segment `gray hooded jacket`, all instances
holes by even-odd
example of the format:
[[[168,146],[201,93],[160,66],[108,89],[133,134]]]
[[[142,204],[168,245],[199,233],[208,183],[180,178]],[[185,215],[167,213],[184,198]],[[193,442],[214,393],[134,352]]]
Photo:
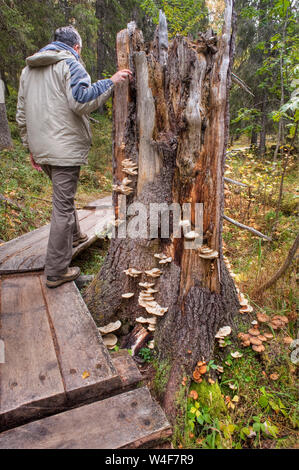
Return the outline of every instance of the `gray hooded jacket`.
[[[88,114],[100,107],[110,96],[114,83],[110,80],[101,80],[93,84],[83,65],[80,63],[78,54],[70,47],[60,42],[54,42],[26,60],[27,65],[23,70],[21,75],[17,111],[17,120],[23,144],[29,149],[38,164],[46,164],[60,166],[78,166],[87,163],[87,158],[91,143],[91,135]]]

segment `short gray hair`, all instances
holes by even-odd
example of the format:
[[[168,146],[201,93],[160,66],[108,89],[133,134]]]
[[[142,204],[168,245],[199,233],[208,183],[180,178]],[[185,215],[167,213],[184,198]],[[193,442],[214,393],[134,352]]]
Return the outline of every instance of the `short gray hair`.
[[[70,46],[71,47],[78,45],[82,48],[82,40],[80,35],[76,29],[72,26],[67,26],[59,28],[55,31],[54,40],[58,41]]]

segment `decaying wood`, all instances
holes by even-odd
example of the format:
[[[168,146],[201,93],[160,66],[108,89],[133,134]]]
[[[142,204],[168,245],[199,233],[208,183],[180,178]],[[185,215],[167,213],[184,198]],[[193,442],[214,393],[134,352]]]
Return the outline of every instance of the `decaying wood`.
[[[294,258],[299,247],[299,232],[290,250],[286,259],[283,264],[270,280],[269,280],[256,290],[255,294],[259,294],[270,288],[272,286],[284,275],[290,266]]]
[[[136,239],[116,237],[112,239],[108,255],[99,274],[87,291],[85,298],[91,313],[104,325],[116,317],[134,327],[136,318],[146,312],[138,305],[139,283],[148,279],[144,272],[158,266],[153,254],[162,252],[174,260],[161,268],[162,275],[155,283],[155,300],[169,311],[162,317],[158,317],[155,335],[155,343],[160,357],[170,361],[171,369],[165,396],[165,407],[169,417],[174,416],[175,393],[184,373],[190,373],[197,361],[203,358],[209,360],[213,354],[215,333],[220,326],[232,325],[234,315],[238,310],[238,301],[234,284],[226,268],[222,255],[223,181],[225,154],[228,139],[229,107],[228,101],[234,45],[233,36],[233,8],[231,0],[227,0],[222,36],[217,39],[211,30],[199,35],[198,41],[193,41],[178,36],[170,43],[167,54],[159,45],[165,34],[165,26],[163,17],[150,49],[144,47],[140,31],[131,27],[119,33],[117,40],[118,66],[133,68],[134,80],[116,88],[114,100],[114,153],[113,158],[114,184],[119,185],[124,177],[121,162],[129,157],[138,167],[138,176],[131,176],[133,192],[126,198],[127,205],[140,202],[148,208],[150,204],[192,203],[191,220],[193,230],[195,225],[194,203],[203,203],[203,243],[219,253],[218,259],[208,260],[201,258],[199,249],[185,249],[184,238],[173,238],[172,227],[168,238],[162,238],[157,234],[149,238],[145,232],[149,225],[149,214],[143,224],[145,234]],[[123,271],[132,266],[144,273],[137,278],[127,277]],[[126,292],[136,293],[130,300],[124,300],[120,295]],[[116,217],[120,214],[115,192],[114,201]],[[132,213],[126,217],[129,224],[132,219]]]
[[[130,349],[132,351],[132,355],[135,356],[137,355],[141,348],[145,346],[148,340],[151,336],[151,333],[145,329],[145,328],[140,325],[136,325],[129,335],[123,338],[121,345],[122,348]]]
[[[268,241],[272,241],[272,239],[266,235],[249,226],[243,224],[225,215],[224,214],[223,218],[230,223],[240,228],[248,231],[259,237],[264,239]]]
[[[239,182],[235,180],[225,177],[224,176],[224,181],[229,183],[237,185],[243,187],[248,187],[250,186],[244,183],[240,182]]]
[[[239,77],[233,73],[232,74],[232,81],[237,84],[248,93],[254,97],[255,96],[252,92],[248,85]]]

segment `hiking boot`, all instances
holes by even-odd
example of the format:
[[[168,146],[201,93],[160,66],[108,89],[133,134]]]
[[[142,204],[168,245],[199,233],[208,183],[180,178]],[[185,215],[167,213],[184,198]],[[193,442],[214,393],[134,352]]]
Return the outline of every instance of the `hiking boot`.
[[[80,276],[81,272],[79,267],[73,267],[68,269],[67,273],[64,274],[59,276],[47,276],[46,285],[47,287],[51,288],[55,288],[67,282],[69,282],[75,280]]]
[[[80,234],[79,238],[78,238],[74,240],[73,241],[73,245],[71,246],[76,247],[80,244],[88,240],[88,235],[86,234]]]

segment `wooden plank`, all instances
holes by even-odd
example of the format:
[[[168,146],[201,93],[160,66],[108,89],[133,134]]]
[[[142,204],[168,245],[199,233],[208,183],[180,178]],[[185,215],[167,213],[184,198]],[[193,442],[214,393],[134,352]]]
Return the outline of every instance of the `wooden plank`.
[[[130,389],[135,386],[142,381],[142,376],[133,358],[129,355],[127,350],[120,350],[111,354],[111,358],[115,368],[117,372],[120,377],[122,385],[122,391],[126,391]]]
[[[121,380],[114,366],[109,353],[87,308],[75,283],[67,283],[56,289],[48,289],[45,285],[44,275],[40,275],[40,280],[49,315],[50,321],[57,346],[57,353],[67,397],[69,403],[77,403],[107,394],[112,389],[121,388]],[[84,373],[89,376],[83,378]]]
[[[1,330],[0,337],[4,340],[5,348],[5,363],[0,365],[1,384],[0,395],[0,429],[20,420],[26,421],[32,417],[38,418],[43,415],[44,410],[48,415],[50,410],[58,410],[65,399],[64,387],[58,364],[39,280],[37,276],[24,277],[1,279],[1,299],[0,312]]]
[[[106,449],[135,448],[163,437],[167,437],[172,433],[169,424],[161,408],[151,397],[147,386],[104,400],[37,421],[4,433],[0,435],[0,449]]]
[[[47,225],[8,242],[0,246],[0,274],[6,274],[20,272],[29,272],[41,270],[44,268],[50,225]],[[73,257],[77,256],[80,252],[96,241],[97,237],[94,230],[94,226],[104,227],[107,222],[112,216],[112,209],[101,208],[96,210],[84,210],[78,211],[79,218],[82,231],[87,233],[89,238],[86,242],[73,249]]]
[[[87,204],[84,208],[86,210],[88,210],[100,208],[112,208],[113,206],[112,200],[112,196],[110,195],[103,198],[98,199]]]

